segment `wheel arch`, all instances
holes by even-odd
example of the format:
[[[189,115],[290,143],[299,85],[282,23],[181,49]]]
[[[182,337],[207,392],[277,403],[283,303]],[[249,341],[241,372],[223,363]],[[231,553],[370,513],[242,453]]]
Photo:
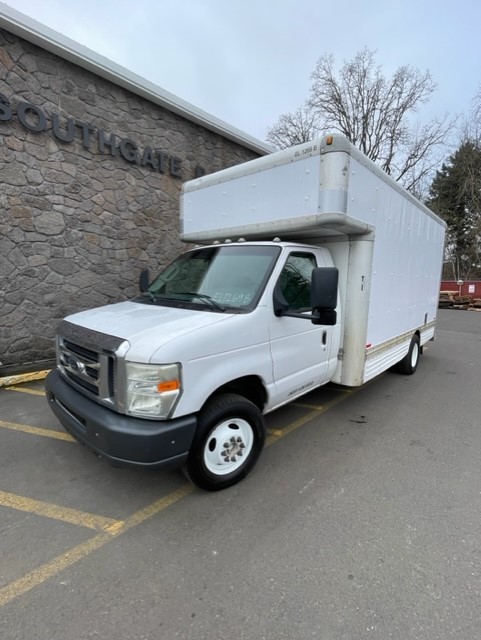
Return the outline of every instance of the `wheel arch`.
[[[255,375],[248,375],[231,380],[224,384],[214,391],[205,401],[204,406],[206,405],[216,396],[228,393],[232,393],[243,397],[250,401],[262,412],[267,402],[268,397],[266,388],[260,377]]]
[[[419,358],[422,353],[421,342],[421,334],[419,330],[416,330],[412,335],[407,353],[405,355],[393,368],[394,371],[406,375],[412,375],[417,369]],[[413,351],[417,344],[417,352]],[[413,354],[416,354],[415,361],[413,359]]]
[[[422,337],[421,333],[422,332],[418,329],[414,332],[413,337],[417,336],[419,340],[419,352],[421,356],[423,353]]]

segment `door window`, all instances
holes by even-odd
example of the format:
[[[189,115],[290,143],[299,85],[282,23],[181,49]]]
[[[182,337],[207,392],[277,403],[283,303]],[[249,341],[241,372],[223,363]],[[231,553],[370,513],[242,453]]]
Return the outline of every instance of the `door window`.
[[[281,291],[288,305],[288,310],[298,312],[310,310],[311,279],[312,271],[317,265],[315,256],[313,254],[301,252],[294,252],[289,255],[280,276],[280,285]]]

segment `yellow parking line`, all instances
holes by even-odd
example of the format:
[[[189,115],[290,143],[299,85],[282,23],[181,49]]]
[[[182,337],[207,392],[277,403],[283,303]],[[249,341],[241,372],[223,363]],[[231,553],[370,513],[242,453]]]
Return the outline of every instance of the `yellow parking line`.
[[[179,489],[136,512],[122,523],[113,524],[107,531],[102,532],[62,554],[13,582],[0,589],[0,606],[4,605],[46,581],[122,534],[164,510],[194,491],[194,486],[186,484]]]
[[[192,485],[186,484],[179,489],[134,513],[124,521],[115,521],[101,532],[95,536],[60,555],[29,573],[0,589],[0,607],[8,603],[54,576],[119,536],[176,503],[197,489]],[[324,405],[315,406],[309,413],[280,430],[272,429],[268,430],[269,435],[266,441],[266,446],[270,445],[302,426],[366,386],[366,384],[347,393],[341,391],[340,395]],[[64,436],[62,434],[44,429],[33,428],[0,421],[0,427],[12,428],[32,432],[40,432],[40,435],[49,435],[53,437]]]
[[[322,410],[324,405],[317,405],[299,402],[293,402],[292,405],[293,406],[315,410]]]
[[[14,391],[41,396],[46,396],[45,391],[41,390],[37,390],[25,388],[14,386],[10,386],[5,388],[7,389],[5,390]]]
[[[268,428],[270,429],[266,429],[266,433],[270,435],[281,436],[283,435],[283,431],[278,429],[274,429]]]
[[[0,428],[4,428],[12,430],[31,434],[36,435],[48,437],[65,441],[75,441],[69,434],[49,429],[37,427],[33,427],[28,425],[8,422],[0,420]]]
[[[8,507],[14,509],[50,518],[71,524],[83,526],[95,530],[109,530],[113,526],[118,527],[123,521],[96,515],[69,508],[64,507],[28,498],[14,494],[0,491],[0,506]]]
[[[323,405],[311,405],[312,410],[308,413],[297,420],[291,423],[286,427],[280,431],[280,436],[272,432],[275,430],[270,430],[271,435],[266,440],[266,446],[270,445],[317,417],[357,392],[358,390],[362,389],[367,385],[362,385],[364,386],[348,390],[348,393],[342,392],[336,397]],[[370,384],[369,382],[365,384]]]
[[[300,401],[295,401],[291,403],[293,407],[294,406],[311,409],[318,410],[323,410],[325,406],[332,406],[328,403],[327,405],[319,405],[307,403]],[[335,389],[337,393],[347,395],[349,395],[355,392],[359,389],[365,387],[357,387],[355,388],[343,388]],[[337,401],[337,395],[335,399]]]
[[[290,424],[282,430],[277,430],[277,433],[271,433],[266,439],[266,446],[270,445],[277,441],[289,433],[310,421],[321,413],[323,412],[317,409],[316,408],[302,417]]]

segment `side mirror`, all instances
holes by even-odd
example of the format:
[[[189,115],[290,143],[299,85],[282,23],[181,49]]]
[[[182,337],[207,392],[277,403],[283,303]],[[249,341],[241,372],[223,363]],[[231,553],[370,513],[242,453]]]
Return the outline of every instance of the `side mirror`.
[[[317,267],[312,271],[311,290],[311,298],[312,316],[311,320],[313,324],[332,326],[336,324],[337,320],[337,314],[335,310],[337,305],[339,272],[337,268],[329,267]]]
[[[140,274],[139,281],[139,288],[141,292],[143,292],[147,290],[149,286],[150,282],[150,278],[149,271],[148,269],[142,269]]]
[[[311,289],[310,300],[312,313],[289,311],[289,308],[281,289],[279,282],[275,286],[273,297],[274,312],[277,317],[292,317],[310,321],[314,324],[319,325],[334,326],[337,322],[337,314],[335,310],[337,305],[338,289],[338,268],[318,268],[313,268],[311,279]]]

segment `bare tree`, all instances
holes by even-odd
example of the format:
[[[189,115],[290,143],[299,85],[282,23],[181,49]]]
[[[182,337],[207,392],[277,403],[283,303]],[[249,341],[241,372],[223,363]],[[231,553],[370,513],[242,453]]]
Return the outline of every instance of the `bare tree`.
[[[476,141],[478,145],[481,145],[481,85],[480,85],[476,94],[472,101],[471,108],[464,124],[464,137]]]
[[[269,130],[267,138],[270,143],[279,148],[284,148],[310,141],[314,138],[319,135],[319,127],[317,121],[317,113],[309,104],[305,104],[293,113],[284,114],[280,116],[278,122]]]
[[[381,68],[375,61],[375,52],[365,48],[350,61],[345,61],[336,76],[333,55],[325,55],[320,58],[312,75],[313,82],[309,99],[304,107],[293,114],[284,114],[268,132],[267,139],[275,145],[282,148],[317,136],[324,132],[340,132],[395,179],[400,181],[413,192],[419,192],[427,177],[439,163],[439,157],[435,157],[435,151],[442,146],[451,123],[446,118],[436,119],[422,126],[409,119],[422,105],[428,102],[436,86],[428,71],[423,72],[408,66],[400,66],[389,79],[383,74]]]
[[[478,126],[481,125],[481,86],[480,86],[476,95],[473,100],[472,112],[474,120],[475,120]]]
[[[434,173],[439,166],[445,154],[446,141],[449,130],[454,123],[447,123],[447,116],[441,120],[435,119],[425,125],[414,124],[410,132],[408,142],[404,145],[400,145],[393,158],[392,165],[388,170],[382,163],[381,166],[405,187],[420,199],[425,197]]]

